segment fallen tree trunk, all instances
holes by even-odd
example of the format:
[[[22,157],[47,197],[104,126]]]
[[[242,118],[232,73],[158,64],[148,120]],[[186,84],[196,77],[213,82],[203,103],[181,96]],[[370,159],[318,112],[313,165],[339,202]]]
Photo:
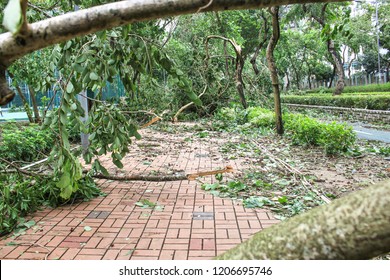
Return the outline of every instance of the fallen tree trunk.
[[[187,174],[181,173],[171,174],[149,175],[133,174],[135,175],[111,175],[95,174],[91,175],[91,177],[99,179],[115,180],[120,181],[161,181],[159,182],[166,181],[175,181],[188,180],[190,181],[195,180],[199,177],[207,176],[226,173],[231,173],[235,171],[231,166],[227,166],[223,169],[220,169],[207,171],[203,171],[195,173]],[[87,173],[91,170],[83,170],[83,173]]]
[[[222,260],[233,259],[245,260],[250,259],[369,259],[390,252],[390,179],[336,200],[329,204],[318,207],[255,234],[252,238],[221,255],[216,258]]]

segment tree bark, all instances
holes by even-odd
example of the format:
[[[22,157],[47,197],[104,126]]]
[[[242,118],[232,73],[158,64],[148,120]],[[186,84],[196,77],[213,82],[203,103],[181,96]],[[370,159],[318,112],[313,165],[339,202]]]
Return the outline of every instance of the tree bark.
[[[267,41],[268,39],[269,28],[267,19],[264,14],[263,12],[261,15],[263,21],[264,27],[264,32],[262,41],[260,42],[255,51],[255,52],[250,60],[250,62],[252,65],[252,67],[256,75],[259,75],[260,71],[258,69],[256,64],[256,60],[258,56],[260,51],[263,47]],[[260,28],[259,35],[260,35],[262,30]]]
[[[272,23],[273,29],[272,33],[267,49],[266,56],[271,78],[274,96],[274,101],[276,121],[276,130],[279,135],[283,135],[284,132],[282,119],[281,104],[280,96],[279,81],[275,62],[273,53],[278,41],[280,36],[279,15],[278,16],[279,10],[279,6],[270,8],[270,12],[272,16]]]
[[[335,200],[329,204],[317,207],[307,212],[256,233],[252,238],[221,255],[216,259],[237,259],[241,260],[254,259],[315,259],[319,260],[326,259],[369,259],[390,252],[390,180],[386,180],[361,191],[355,192],[342,198]]]
[[[333,93],[333,95],[341,95],[344,89],[345,85],[345,75],[343,66],[342,61],[340,55],[335,48],[333,40],[328,39],[330,40],[327,41],[328,50],[332,57],[335,64],[335,67],[338,78],[335,89]]]
[[[37,123],[41,123],[41,120],[39,110],[37,104],[36,95],[34,90],[30,85],[28,86],[30,93],[31,99],[34,115],[34,122]]]

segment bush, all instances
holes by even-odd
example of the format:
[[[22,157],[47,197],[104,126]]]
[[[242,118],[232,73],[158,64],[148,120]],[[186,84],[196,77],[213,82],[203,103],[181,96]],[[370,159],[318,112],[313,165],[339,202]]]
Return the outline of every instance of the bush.
[[[313,118],[301,114],[283,113],[284,126],[287,134],[295,145],[305,145],[320,146],[324,148],[326,154],[330,155],[345,152],[354,144],[356,137],[351,127],[345,124],[331,123],[323,123]],[[258,107],[252,107],[240,113],[235,110],[229,109],[224,109],[220,111],[224,114],[219,115],[221,121],[225,120],[224,126],[234,125],[235,128],[239,127],[242,131],[248,128],[264,128],[269,129],[275,127],[275,119],[274,112],[270,110]],[[233,125],[232,121],[237,119],[236,115],[246,115],[248,121],[245,125],[237,126],[237,123]]]
[[[390,83],[387,83],[383,84],[373,84],[361,86],[346,86],[344,89],[343,93],[347,93],[366,92],[390,92]],[[308,90],[307,93],[317,93],[321,92],[328,93],[333,93],[334,89],[335,88],[329,88],[331,89],[325,88],[320,88],[318,89],[312,90]]]
[[[41,130],[38,125],[21,126],[11,123],[12,124],[7,124],[2,127],[0,151],[1,157],[11,161],[33,161],[37,159],[42,155],[50,151],[53,145],[54,135],[50,130]]]
[[[293,95],[288,96],[282,96],[280,100],[284,103],[297,104],[311,105],[324,106],[330,106],[352,108],[358,108],[376,110],[390,110],[390,95],[357,95],[359,96],[349,95],[334,96],[326,95],[307,95],[303,96]]]
[[[247,109],[247,117],[249,122],[255,126],[258,127],[273,128],[275,125],[275,116],[273,112],[267,109],[262,108],[258,107],[252,107]]]
[[[315,119],[299,114],[285,114],[284,117],[285,118],[284,122],[286,131],[290,133],[293,144],[300,145],[319,145],[322,131],[325,125],[319,122]]]
[[[356,135],[354,132],[352,127],[345,124],[341,124],[334,122],[329,124],[323,125],[319,142],[320,146],[324,147],[326,154],[331,155],[336,154],[342,152],[346,152],[352,147],[356,140]]]

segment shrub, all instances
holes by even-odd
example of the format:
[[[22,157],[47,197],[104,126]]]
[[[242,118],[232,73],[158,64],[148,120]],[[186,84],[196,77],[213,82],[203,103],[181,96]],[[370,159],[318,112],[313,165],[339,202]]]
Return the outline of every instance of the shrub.
[[[49,152],[53,145],[54,137],[53,133],[48,130],[41,130],[39,126],[35,125],[24,126],[18,126],[15,124],[6,124],[2,129],[0,151],[2,157],[10,161],[31,161],[35,160],[45,153]]]
[[[307,145],[320,146],[324,148],[326,154],[330,155],[345,152],[354,144],[356,136],[351,127],[347,126],[346,124],[330,123],[323,123],[313,118],[301,114],[283,113],[284,126],[287,134],[292,140],[293,144],[298,145]],[[249,128],[265,128],[267,129],[275,127],[275,119],[274,112],[270,110],[258,107],[252,107],[245,110],[248,122],[244,125],[238,126],[242,131]],[[229,114],[223,119],[231,121],[230,114]],[[233,123],[223,123],[227,127]],[[232,112],[231,110],[227,109],[222,112]],[[244,113],[238,113],[234,111],[237,114],[241,115]]]
[[[345,124],[335,123],[337,122],[333,122],[329,124],[323,125],[322,130],[320,135],[319,144],[320,146],[324,147],[326,154],[331,155],[339,153],[348,151],[348,149],[352,147],[356,140],[356,135],[354,132],[352,127]]]
[[[311,105],[326,106],[330,106],[352,108],[357,108],[377,110],[386,110],[390,109],[390,95],[360,95],[356,96],[352,95],[332,96],[328,95],[307,95],[305,96],[291,95],[289,96],[282,96],[281,99],[283,103],[298,104]]]
[[[256,127],[274,128],[275,124],[275,116],[273,112],[267,109],[262,108],[258,107],[252,107],[247,109],[247,117],[249,122]]]
[[[386,83],[384,84],[372,84],[361,86],[346,86],[344,89],[343,93],[362,92],[390,92],[390,83]],[[320,92],[333,93],[334,89],[335,88],[320,88],[318,89],[312,90],[308,90],[307,93],[316,93]]]
[[[297,145],[319,145],[320,140],[320,136],[325,125],[319,122],[315,119],[299,114],[284,114],[285,122],[285,129],[290,133],[293,143]]]

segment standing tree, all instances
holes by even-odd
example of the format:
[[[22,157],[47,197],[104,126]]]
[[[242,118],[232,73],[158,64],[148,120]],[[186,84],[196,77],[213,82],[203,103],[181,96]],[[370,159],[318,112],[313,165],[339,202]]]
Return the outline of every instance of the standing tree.
[[[284,131],[283,127],[281,107],[279,80],[277,70],[275,63],[274,55],[274,51],[280,36],[279,15],[279,7],[278,6],[274,7],[271,7],[269,11],[272,16],[272,34],[268,44],[267,49],[266,56],[271,78],[274,97],[274,107],[276,119],[276,130],[279,135],[282,135]]]
[[[322,36],[326,42],[328,51],[332,59],[338,79],[336,85],[333,95],[341,95],[344,89],[345,85],[345,77],[342,59],[339,52],[339,47],[334,40],[339,30],[343,30],[338,28],[343,25],[337,25],[331,28],[330,18],[335,17],[333,13],[330,13],[328,7],[328,3],[324,4],[314,4],[302,5],[303,11],[309,15],[309,17],[316,21],[322,28]]]

